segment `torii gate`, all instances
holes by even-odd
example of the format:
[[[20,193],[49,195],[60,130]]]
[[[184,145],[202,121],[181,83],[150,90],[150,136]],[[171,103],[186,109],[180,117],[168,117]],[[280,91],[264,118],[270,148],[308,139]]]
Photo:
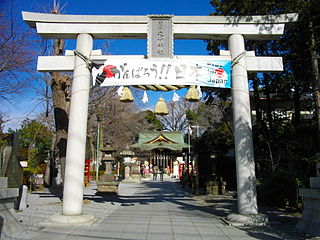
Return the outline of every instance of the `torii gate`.
[[[103,62],[108,59],[130,59],[137,60],[144,59],[146,56],[104,56],[98,51],[93,49],[93,39],[148,39],[148,59],[173,59],[177,56],[173,56],[173,39],[213,39],[228,40],[228,51],[220,51],[220,56],[178,56],[178,59],[205,60],[233,60],[232,77],[232,90],[235,146],[238,204],[238,214],[231,214],[228,219],[238,221],[265,221],[264,217],[259,217],[256,197],[255,168],[253,150],[251,115],[247,72],[268,72],[283,71],[282,57],[256,57],[254,51],[246,52],[244,39],[259,40],[277,39],[283,34],[285,23],[297,21],[297,14],[292,14],[261,16],[183,16],[161,15],[139,16],[105,16],[83,15],[59,15],[22,12],[24,21],[28,23],[30,27],[37,29],[38,34],[44,38],[59,39],[77,39],[76,50],[89,60]],[[73,71],[73,76],[69,122],[62,214],[50,217],[52,222],[70,224],[79,224],[93,221],[93,217],[83,214],[82,210],[84,165],[86,140],[88,103],[90,80],[91,74],[81,56],[72,54],[72,56],[39,56],[38,61],[38,70],[44,72],[51,72],[58,71],[62,72]],[[159,40],[160,26],[162,35]]]

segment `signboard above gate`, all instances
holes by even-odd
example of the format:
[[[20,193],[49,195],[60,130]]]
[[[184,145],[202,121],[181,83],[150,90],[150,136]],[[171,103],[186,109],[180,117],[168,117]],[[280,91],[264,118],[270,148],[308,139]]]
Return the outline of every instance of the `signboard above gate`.
[[[148,33],[147,40],[148,58],[173,58],[173,29],[172,16],[168,15],[150,15],[148,23]]]
[[[148,59],[136,60],[130,59],[128,60],[108,60],[98,69],[94,68],[92,71],[93,81],[93,85],[108,86],[135,85],[196,85],[209,87],[230,88],[231,86],[231,60],[199,60],[195,61],[189,60],[176,60],[172,59],[160,60],[152,60]]]

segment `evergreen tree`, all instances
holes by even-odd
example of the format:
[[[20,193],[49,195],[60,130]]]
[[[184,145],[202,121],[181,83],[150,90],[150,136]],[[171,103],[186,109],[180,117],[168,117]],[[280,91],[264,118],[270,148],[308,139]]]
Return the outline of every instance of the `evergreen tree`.
[[[296,185],[297,179],[307,181],[312,169],[312,159],[316,152],[320,152],[320,89],[319,66],[319,43],[320,29],[319,25],[320,13],[320,7],[319,0],[304,1],[300,0],[292,0],[276,1],[264,0],[252,1],[212,0],[211,3],[215,10],[215,15],[234,15],[238,16],[279,14],[295,12],[299,14],[299,21],[288,25],[283,37],[277,41],[246,41],[246,50],[255,50],[256,55],[266,56],[279,55],[284,57],[284,72],[276,74],[252,74],[248,76],[253,90],[252,101],[257,113],[254,120],[254,139],[255,157],[257,169],[257,176],[264,182],[268,190],[268,179],[278,179],[279,175],[287,185]],[[218,48],[226,48],[226,42],[218,41],[209,41],[207,47],[211,54],[217,54]],[[301,115],[302,110],[311,112],[316,110],[317,123],[304,120]],[[296,190],[294,186],[291,191],[285,194],[291,205],[295,204]],[[220,97],[228,98],[230,95],[224,90]],[[278,110],[281,102],[287,104],[282,107],[282,112]],[[313,94],[315,103],[310,105],[310,98]],[[293,112],[292,116],[288,116],[287,112]],[[318,131],[318,144],[316,134]]]

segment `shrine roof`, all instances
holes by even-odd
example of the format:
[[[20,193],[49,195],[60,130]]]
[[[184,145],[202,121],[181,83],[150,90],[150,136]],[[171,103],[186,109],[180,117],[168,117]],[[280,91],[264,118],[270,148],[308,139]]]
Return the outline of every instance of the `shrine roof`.
[[[138,143],[131,145],[131,147],[135,148],[139,148],[142,150],[149,151],[159,149],[167,149],[173,151],[180,151],[184,148],[188,148],[190,146],[184,142],[183,134],[180,132],[144,132],[146,133],[141,133],[139,134]]]

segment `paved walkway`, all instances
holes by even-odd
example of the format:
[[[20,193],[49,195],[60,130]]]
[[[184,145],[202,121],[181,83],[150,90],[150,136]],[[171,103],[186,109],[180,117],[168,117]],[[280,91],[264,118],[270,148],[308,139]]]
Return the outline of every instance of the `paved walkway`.
[[[86,201],[98,203],[103,207],[103,204],[116,206],[110,214],[100,219],[92,226],[64,227],[40,227],[32,234],[31,239],[66,239],[71,240],[75,239],[79,240],[86,239],[117,239],[121,240],[148,239],[152,240],[163,239],[167,240],[174,239],[190,240],[205,239],[216,240],[229,239],[257,239],[250,236],[245,232],[234,227],[226,225],[216,216],[208,212],[207,208],[202,207],[194,201],[174,179],[166,178],[164,182],[156,181],[145,181],[139,184],[127,183],[121,183],[119,196],[97,196],[90,194],[85,194]]]

